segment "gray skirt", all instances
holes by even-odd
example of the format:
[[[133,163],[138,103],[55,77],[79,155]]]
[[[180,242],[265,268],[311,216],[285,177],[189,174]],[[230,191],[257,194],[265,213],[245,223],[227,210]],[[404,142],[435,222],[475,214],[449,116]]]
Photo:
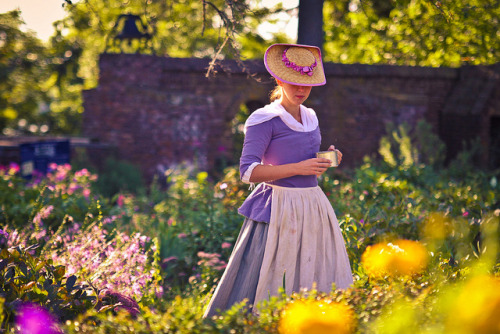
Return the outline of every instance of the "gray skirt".
[[[343,289],[349,287],[353,281],[350,265],[341,231],[334,211],[325,195],[319,187],[303,188],[286,188],[273,185],[270,224],[257,222],[247,218],[245,220],[225,271],[206,310],[205,318],[216,314],[218,309],[224,311],[236,303],[246,299],[249,307],[278,293],[280,288],[284,288],[284,292],[288,294],[307,288],[315,287],[318,291],[327,292],[331,291],[333,286]]]
[[[250,307],[254,302],[266,244],[268,227],[268,223],[257,222],[246,217],[245,219],[225,271],[219,282],[219,283],[205,312],[204,317],[210,317],[217,314],[218,310],[223,311],[228,309],[236,303],[240,302],[247,298]]]

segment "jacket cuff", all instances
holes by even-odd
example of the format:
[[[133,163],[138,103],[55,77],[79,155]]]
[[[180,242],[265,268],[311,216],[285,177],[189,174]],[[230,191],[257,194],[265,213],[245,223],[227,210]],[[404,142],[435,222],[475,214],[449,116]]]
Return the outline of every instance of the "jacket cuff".
[[[242,181],[245,183],[249,184],[250,182],[250,178],[254,168],[262,163],[256,162],[255,162],[251,164],[245,172],[243,176],[242,177]]]

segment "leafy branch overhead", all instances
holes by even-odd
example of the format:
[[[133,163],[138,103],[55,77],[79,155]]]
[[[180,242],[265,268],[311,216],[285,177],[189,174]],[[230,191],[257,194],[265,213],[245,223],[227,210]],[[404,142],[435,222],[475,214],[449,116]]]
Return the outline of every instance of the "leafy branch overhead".
[[[230,58],[241,60],[249,54],[253,56],[262,53],[266,46],[253,43],[252,48],[246,48],[246,54],[240,54],[241,43],[246,41],[260,39],[254,29],[257,23],[280,10],[251,10],[248,1],[220,0],[186,1],[167,2],[163,1],[133,1],[125,3],[118,0],[113,0],[106,2],[99,0],[84,0],[74,3],[70,0],[65,0],[64,5],[68,13],[67,17],[57,24],[59,30],[65,29],[70,31],[67,37],[80,40],[85,46],[87,55],[82,58],[82,63],[91,62],[92,66],[85,70],[86,80],[91,85],[95,85],[97,77],[96,60],[99,54],[105,50],[103,39],[109,38],[111,34],[117,33],[111,30],[119,16],[128,13],[140,16],[154,32],[152,49],[156,55],[162,55],[174,57],[200,57],[212,59],[206,75],[215,74],[215,63],[224,58]]]
[[[79,134],[83,110],[81,91],[97,86],[100,54],[106,50],[106,41],[112,33],[119,17],[128,13],[141,17],[153,35],[151,48],[156,55],[185,58],[190,57],[210,59],[206,74],[213,75],[223,66],[222,59],[235,59],[242,70],[251,75],[245,67],[244,59],[261,59],[267,46],[273,43],[295,42],[283,31],[263,35],[261,28],[264,23],[276,29],[290,17],[303,13],[305,7],[316,6],[315,14],[301,15],[299,29],[307,30],[308,22],[323,21],[323,53],[325,62],[404,65],[408,66],[457,67],[465,65],[487,65],[497,63],[500,58],[500,39],[498,33],[500,2],[495,0],[458,0],[454,1],[414,0],[344,0],[300,1],[298,8],[285,8],[281,3],[271,8],[264,7],[263,1],[237,0],[178,0],[174,1],[152,0],[59,0],[66,12],[65,18],[53,23],[55,30],[49,41],[43,43],[32,33],[23,29],[22,12],[14,11],[0,14],[0,90],[4,93],[0,97],[0,130],[3,135],[48,134]]]

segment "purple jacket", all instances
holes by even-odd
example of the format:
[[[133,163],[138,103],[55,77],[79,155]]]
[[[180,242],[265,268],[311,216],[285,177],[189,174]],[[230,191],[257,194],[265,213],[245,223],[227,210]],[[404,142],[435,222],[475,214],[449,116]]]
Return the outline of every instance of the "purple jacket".
[[[250,166],[254,163],[273,165],[279,165],[298,162],[315,157],[315,153],[319,151],[321,140],[320,127],[316,127],[313,131],[305,132],[301,132],[293,130],[282,121],[280,117],[276,117],[259,124],[248,127],[245,137],[242,154],[240,161],[240,177],[242,177]],[[271,214],[272,188],[261,182],[247,198],[239,209],[238,212],[244,216],[256,221],[269,223]],[[317,177],[313,175],[304,176],[298,175],[266,183],[272,184],[284,187],[296,187],[300,188],[309,187],[314,187],[318,185]]]

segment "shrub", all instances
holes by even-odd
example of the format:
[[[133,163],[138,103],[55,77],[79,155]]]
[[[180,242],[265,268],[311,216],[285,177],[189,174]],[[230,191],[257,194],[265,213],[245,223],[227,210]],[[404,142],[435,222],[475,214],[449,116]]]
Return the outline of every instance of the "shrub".
[[[36,244],[28,247],[19,246],[11,248],[3,248],[0,253],[0,278],[1,296],[4,300],[3,310],[4,318],[1,328],[7,328],[13,322],[14,316],[25,304],[30,303],[44,307],[60,321],[71,319],[93,307],[96,301],[96,297],[89,286],[77,282],[77,277],[73,275],[66,275],[66,267],[59,265],[53,265],[52,261],[40,257],[35,254]]]
[[[103,170],[99,173],[100,177],[95,184],[95,188],[98,193],[107,198],[110,198],[119,193],[124,193],[128,192],[133,193],[144,191],[144,181],[141,172],[138,167],[126,161],[118,160],[109,157],[105,162]]]
[[[130,236],[118,231],[114,230],[109,233],[102,224],[96,222],[83,227],[75,223],[62,235],[57,235],[52,238],[51,243],[45,250],[45,255],[55,263],[65,266],[68,275],[77,275],[84,278],[90,284],[100,290],[106,289],[110,291],[114,291],[141,301],[150,300],[161,296],[162,292],[159,275],[159,263],[155,259],[157,248],[156,241],[136,233]]]
[[[0,198],[1,202],[0,221],[0,226],[9,226],[19,229],[25,228],[29,224],[34,222],[36,227],[41,223],[53,231],[57,230],[68,214],[77,221],[83,221],[88,214],[97,217],[105,213],[106,207],[101,206],[104,202],[99,196],[91,191],[92,184],[96,181],[97,176],[84,169],[73,172],[68,164],[62,165],[50,164],[47,175],[28,182],[19,175],[19,169],[13,167],[7,170],[0,168]]]

